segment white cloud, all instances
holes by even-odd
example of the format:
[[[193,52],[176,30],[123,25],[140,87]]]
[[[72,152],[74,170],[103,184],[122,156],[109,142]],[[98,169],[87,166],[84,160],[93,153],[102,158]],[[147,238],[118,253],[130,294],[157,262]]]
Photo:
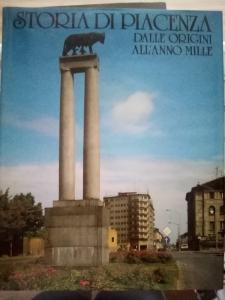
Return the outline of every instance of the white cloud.
[[[8,125],[23,129],[31,130],[43,134],[47,136],[57,137],[58,136],[59,126],[59,121],[57,118],[46,116],[34,119],[29,120],[18,118],[17,116],[11,115],[6,115],[5,113],[4,117],[3,122],[4,123]]]
[[[186,231],[186,205],[185,196],[188,191],[199,182],[199,184],[212,179],[215,174],[215,167],[213,163],[202,161],[178,161],[156,160],[149,158],[136,158],[128,159],[113,159],[103,160],[101,166],[101,197],[118,194],[118,192],[135,191],[142,193],[149,192],[153,200],[156,216],[156,225],[161,229],[165,227],[169,219],[166,209],[170,209],[178,212],[181,220],[181,232]],[[12,194],[23,192],[23,193],[32,192],[36,200],[42,202],[44,207],[52,207],[52,201],[58,199],[58,163],[53,164],[37,165],[26,165],[3,167],[0,168],[1,187],[0,188],[4,190],[9,187]],[[82,199],[82,163],[78,162],[76,166],[76,199]],[[174,222],[178,221],[175,213],[171,212],[170,220]],[[176,233],[176,228],[172,228],[175,235]]]
[[[10,187],[10,194],[22,193],[26,193],[30,192],[34,195],[37,202],[42,202],[44,207],[51,206],[53,200],[57,199],[58,175],[58,163],[52,164],[38,165],[32,164],[13,166],[8,166],[0,167],[1,186],[1,190],[5,190]]]
[[[52,117],[46,117],[46,116],[34,119],[28,120],[22,119],[12,115],[4,115],[3,123],[4,123],[11,126],[19,128],[37,132],[44,135],[54,137],[58,137],[59,135],[59,119]],[[77,124],[75,124],[76,136],[77,143],[82,144],[83,142],[83,131],[81,127]]]
[[[146,92],[141,91],[137,91],[123,100],[116,102],[112,108],[112,111],[110,123],[113,129],[129,133],[140,133],[144,132],[148,130],[150,125],[149,120],[150,116],[154,109],[154,95]]]
[[[42,118],[30,120],[31,121],[17,121],[17,124],[16,124],[18,127],[36,131],[43,134],[47,136],[52,136],[56,137],[58,136],[59,120],[55,118],[51,117],[42,117]]]

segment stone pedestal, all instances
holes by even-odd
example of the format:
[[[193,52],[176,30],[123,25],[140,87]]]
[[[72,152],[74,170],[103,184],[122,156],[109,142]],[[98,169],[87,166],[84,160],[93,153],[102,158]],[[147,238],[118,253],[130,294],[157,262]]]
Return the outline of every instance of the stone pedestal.
[[[48,236],[45,247],[45,256],[47,262],[55,266],[96,266],[108,263],[109,259],[108,240],[108,211],[102,206],[83,206],[82,200],[69,201],[71,204],[67,207],[55,207],[46,209],[46,225],[48,229]]]
[[[97,55],[83,55],[79,56],[60,57],[61,85],[60,114],[59,172],[59,200],[53,202],[53,208],[47,208],[45,213],[46,227],[48,230],[48,236],[45,245],[45,257],[47,262],[55,266],[95,266],[108,263],[109,259],[108,233],[109,225],[109,218],[107,209],[103,207],[100,199],[100,162],[99,139],[99,115],[98,92],[98,81],[99,63]],[[75,179],[74,112],[74,77],[76,73],[85,73],[84,125],[83,174],[83,200],[75,200]]]

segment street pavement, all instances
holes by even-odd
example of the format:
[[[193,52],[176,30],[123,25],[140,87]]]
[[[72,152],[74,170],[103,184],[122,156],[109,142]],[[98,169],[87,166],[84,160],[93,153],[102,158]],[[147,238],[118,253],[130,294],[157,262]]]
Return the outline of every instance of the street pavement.
[[[177,263],[179,270],[179,276],[178,289],[222,289],[223,285],[223,257],[222,253],[220,254],[211,252],[191,251],[177,251],[172,253],[173,256]]]

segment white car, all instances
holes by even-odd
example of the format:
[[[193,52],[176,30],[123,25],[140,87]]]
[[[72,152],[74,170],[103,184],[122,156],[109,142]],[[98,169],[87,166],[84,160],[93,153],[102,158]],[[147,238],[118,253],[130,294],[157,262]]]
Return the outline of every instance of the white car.
[[[188,250],[188,244],[181,244],[180,249],[181,250]]]

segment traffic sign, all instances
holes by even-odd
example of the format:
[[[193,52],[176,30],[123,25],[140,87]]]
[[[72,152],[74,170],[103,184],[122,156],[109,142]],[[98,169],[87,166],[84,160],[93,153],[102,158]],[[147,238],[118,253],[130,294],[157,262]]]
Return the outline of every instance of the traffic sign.
[[[166,244],[169,244],[170,242],[170,238],[167,236],[165,236],[165,240]]]
[[[171,233],[172,231],[168,226],[164,228],[163,232],[165,236],[169,236]]]

